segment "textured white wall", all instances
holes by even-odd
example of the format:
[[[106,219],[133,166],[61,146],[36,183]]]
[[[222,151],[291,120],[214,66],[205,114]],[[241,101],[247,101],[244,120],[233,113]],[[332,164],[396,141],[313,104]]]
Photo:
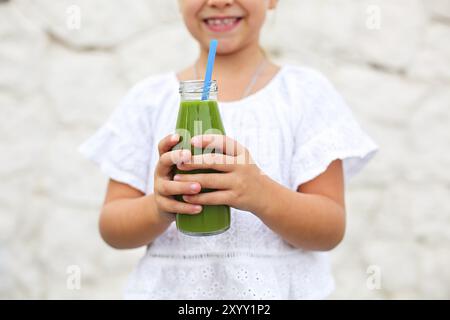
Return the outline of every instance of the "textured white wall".
[[[0,179],[0,298],[119,298],[127,275],[143,251],[116,251],[103,244],[97,232],[97,218],[105,187],[106,177],[77,153],[76,147],[106,120],[120,98],[134,82],[152,73],[182,68],[195,58],[198,49],[182,26],[175,0],[60,0],[0,0]],[[310,65],[324,72],[344,95],[362,125],[380,145],[381,151],[365,171],[349,185],[347,196],[348,208],[348,229],[345,241],[332,253],[337,285],[333,298],[450,298],[450,169],[450,130],[450,1],[443,0],[281,0],[277,12],[269,17],[264,33],[264,45],[277,62]],[[81,288],[74,291],[67,287],[68,266],[79,266],[81,273]],[[381,272],[381,289],[372,291],[366,284],[370,265]],[[71,4],[81,9],[81,29],[71,29],[70,25]],[[381,16],[380,29],[371,29],[371,15],[379,9]]]

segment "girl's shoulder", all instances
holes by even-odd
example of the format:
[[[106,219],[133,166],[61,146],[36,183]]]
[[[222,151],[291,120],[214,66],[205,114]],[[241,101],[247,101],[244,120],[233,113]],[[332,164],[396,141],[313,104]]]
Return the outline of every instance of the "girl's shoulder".
[[[332,100],[341,100],[341,97],[332,82],[320,71],[311,67],[287,64],[281,68],[279,91],[292,104],[296,104],[300,103],[304,104],[313,103],[323,99]]]
[[[153,74],[138,81],[127,90],[120,103],[125,110],[142,109],[149,113],[156,108],[155,107],[159,106],[163,108],[168,104],[173,102],[171,98],[176,97],[178,90],[178,85],[174,71],[165,73]]]
[[[143,94],[150,95],[156,93],[161,94],[161,93],[169,90],[173,90],[174,84],[174,72],[167,72],[165,73],[161,73],[150,75],[138,81],[132,85],[128,91],[128,95],[139,95]]]
[[[311,67],[307,66],[296,65],[290,64],[286,64],[282,66],[282,79],[287,83],[291,83],[295,85],[299,84],[318,87],[331,85],[330,80],[320,71]]]

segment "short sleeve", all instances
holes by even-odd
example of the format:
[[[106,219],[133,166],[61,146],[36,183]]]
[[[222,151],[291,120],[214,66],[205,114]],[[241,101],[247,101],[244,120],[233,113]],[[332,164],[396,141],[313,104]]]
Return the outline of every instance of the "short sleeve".
[[[371,158],[377,153],[378,147],[368,134],[361,128],[344,100],[331,83],[321,74],[313,70],[306,70],[304,74],[304,79],[301,83],[301,95],[298,100],[300,101],[300,118],[295,128],[295,139],[293,159],[291,169],[291,179],[292,187],[296,190],[299,185],[311,180],[324,172],[333,161],[339,159],[343,160],[344,179],[346,183],[366,165]]]
[[[126,94],[107,121],[89,138],[79,147],[79,151],[87,158],[91,160],[99,166],[102,172],[114,180],[127,184],[144,193],[146,193],[147,184],[152,141],[150,109],[146,97],[146,84],[143,82],[136,85]]]

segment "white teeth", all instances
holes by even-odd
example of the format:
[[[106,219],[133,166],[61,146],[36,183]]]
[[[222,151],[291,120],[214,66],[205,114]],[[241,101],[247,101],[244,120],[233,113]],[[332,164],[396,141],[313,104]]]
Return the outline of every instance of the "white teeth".
[[[229,25],[234,23],[239,19],[237,18],[214,18],[210,19],[207,19],[206,22],[210,25],[218,26],[221,25]]]

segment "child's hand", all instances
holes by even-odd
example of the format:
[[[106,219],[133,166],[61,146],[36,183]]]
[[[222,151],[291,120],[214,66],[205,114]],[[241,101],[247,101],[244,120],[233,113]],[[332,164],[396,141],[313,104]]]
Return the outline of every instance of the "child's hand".
[[[185,171],[196,169],[213,169],[222,172],[218,173],[179,174],[174,177],[174,181],[187,182],[196,182],[200,184],[202,188],[213,189],[217,189],[217,191],[195,194],[197,195],[184,195],[183,199],[187,202],[195,204],[208,205],[223,204],[255,213],[260,202],[258,199],[262,194],[261,179],[264,177],[261,171],[255,164],[248,150],[236,141],[224,135],[203,135],[192,138],[191,142],[193,146],[218,150],[223,153],[206,153],[192,156],[190,163],[177,164],[178,169]]]
[[[183,194],[197,194],[202,189],[198,183],[172,181],[171,173],[173,165],[182,163],[184,161],[189,161],[191,157],[191,153],[190,150],[176,150],[170,151],[178,142],[180,137],[177,133],[173,135],[168,135],[160,141],[158,147],[160,157],[155,169],[154,178],[154,194],[157,207],[160,214],[168,213],[195,214],[199,213],[202,209],[201,206],[185,203],[176,200],[171,196]]]

